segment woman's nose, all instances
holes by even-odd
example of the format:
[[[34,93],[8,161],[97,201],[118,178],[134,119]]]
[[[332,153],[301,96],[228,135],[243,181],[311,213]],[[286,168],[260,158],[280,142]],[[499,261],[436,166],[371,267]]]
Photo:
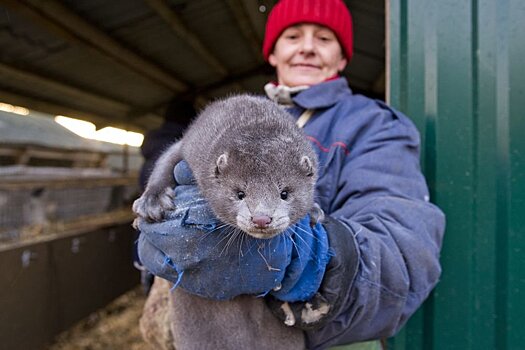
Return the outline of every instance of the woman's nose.
[[[314,42],[313,38],[309,36],[304,36],[301,42],[301,51],[307,53],[309,53],[314,51]]]

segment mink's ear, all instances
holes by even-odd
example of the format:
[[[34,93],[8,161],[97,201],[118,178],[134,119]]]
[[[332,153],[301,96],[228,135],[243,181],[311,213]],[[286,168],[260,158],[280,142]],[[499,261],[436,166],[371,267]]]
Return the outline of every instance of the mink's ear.
[[[223,173],[226,168],[227,168],[228,164],[228,157],[227,153],[222,153],[217,159],[216,164],[215,175],[217,176]]]
[[[312,161],[309,157],[305,155],[304,157],[303,155],[300,161],[300,168],[302,169],[306,176],[310,177],[314,175],[315,171],[313,162]]]

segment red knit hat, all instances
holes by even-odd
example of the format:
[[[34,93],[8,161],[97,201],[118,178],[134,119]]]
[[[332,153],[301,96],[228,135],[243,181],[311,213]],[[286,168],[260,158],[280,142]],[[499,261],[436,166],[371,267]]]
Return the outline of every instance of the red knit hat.
[[[273,50],[275,43],[283,31],[290,26],[300,23],[312,23],[324,26],[332,30],[336,35],[343,50],[345,56],[349,61],[353,52],[353,40],[352,21],[350,13],[348,9],[342,0],[281,0],[273,8],[268,17],[263,45],[263,55],[266,62]]]

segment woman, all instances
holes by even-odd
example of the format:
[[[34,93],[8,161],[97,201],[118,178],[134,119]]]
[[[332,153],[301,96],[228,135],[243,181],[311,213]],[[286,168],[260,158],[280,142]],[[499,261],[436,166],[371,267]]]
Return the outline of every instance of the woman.
[[[312,270],[301,270],[299,279],[286,274],[281,285],[293,285],[305,277],[315,289],[308,300],[291,300],[288,294],[263,287],[269,306],[277,316],[285,320],[284,301],[293,301],[288,304],[295,317],[295,326],[304,329],[307,347],[314,349],[392,336],[404,325],[408,318],[423,302],[437,282],[440,274],[439,254],[444,228],[444,217],[441,211],[429,202],[428,190],[419,167],[419,134],[408,118],[379,101],[352,94],[345,79],[338,76],[352,57],[352,25],[349,11],[341,0],[281,0],[269,15],[263,47],[264,58],[276,69],[277,82],[268,84],[265,89],[270,98],[288,107],[289,112],[296,117],[319,155],[320,173],[316,188],[316,199],[328,217],[320,229],[313,229],[309,234],[329,242],[330,261],[317,261],[317,271],[323,271],[318,278],[311,278]],[[144,253],[145,265],[157,274],[173,281],[180,281],[177,274],[156,266],[149,254]],[[232,297],[243,293],[243,287],[233,279],[221,287]],[[187,280],[183,288],[192,291],[192,276],[184,276]],[[155,246],[166,257],[170,248]],[[152,248],[151,240],[144,240],[144,247]],[[215,299],[215,290],[206,296]],[[220,270],[221,275],[236,272]],[[286,269],[291,266],[284,262],[281,268]]]
[[[309,344],[332,344],[333,338],[350,341],[385,337],[394,334],[417,308],[437,282],[440,272],[438,257],[444,228],[444,217],[436,207],[428,203],[428,192],[419,168],[419,139],[416,129],[407,118],[382,103],[351,93],[345,80],[338,76],[352,56],[351,16],[342,1],[318,1],[284,0],[276,5],[268,19],[263,51],[268,62],[277,69],[278,85],[269,85],[266,89],[273,98],[279,101],[279,86],[284,85],[296,90],[302,86],[310,87],[292,96],[291,113],[298,116],[305,110],[316,111],[304,127],[305,132],[317,147],[323,172],[317,184],[318,199],[325,212],[342,223],[341,230],[327,231],[329,240],[344,271],[326,271],[322,285],[335,297],[331,304],[337,306],[332,319],[319,329],[307,332]]]

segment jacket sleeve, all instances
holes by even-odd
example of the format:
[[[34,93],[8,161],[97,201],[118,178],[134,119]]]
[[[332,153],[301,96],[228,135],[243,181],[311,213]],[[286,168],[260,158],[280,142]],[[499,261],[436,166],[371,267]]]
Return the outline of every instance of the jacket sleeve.
[[[380,103],[380,111],[373,124],[361,137],[353,142],[349,153],[339,165],[341,170],[337,183],[338,191],[332,205],[333,210],[325,226],[334,255],[329,263],[319,292],[331,306],[330,311],[314,329],[306,330],[308,349],[324,348],[333,345],[391,336],[397,332],[422,303],[436,284],[441,273],[439,257],[445,222],[443,213],[429,201],[427,186],[419,167],[419,135],[412,123],[404,116]]]

